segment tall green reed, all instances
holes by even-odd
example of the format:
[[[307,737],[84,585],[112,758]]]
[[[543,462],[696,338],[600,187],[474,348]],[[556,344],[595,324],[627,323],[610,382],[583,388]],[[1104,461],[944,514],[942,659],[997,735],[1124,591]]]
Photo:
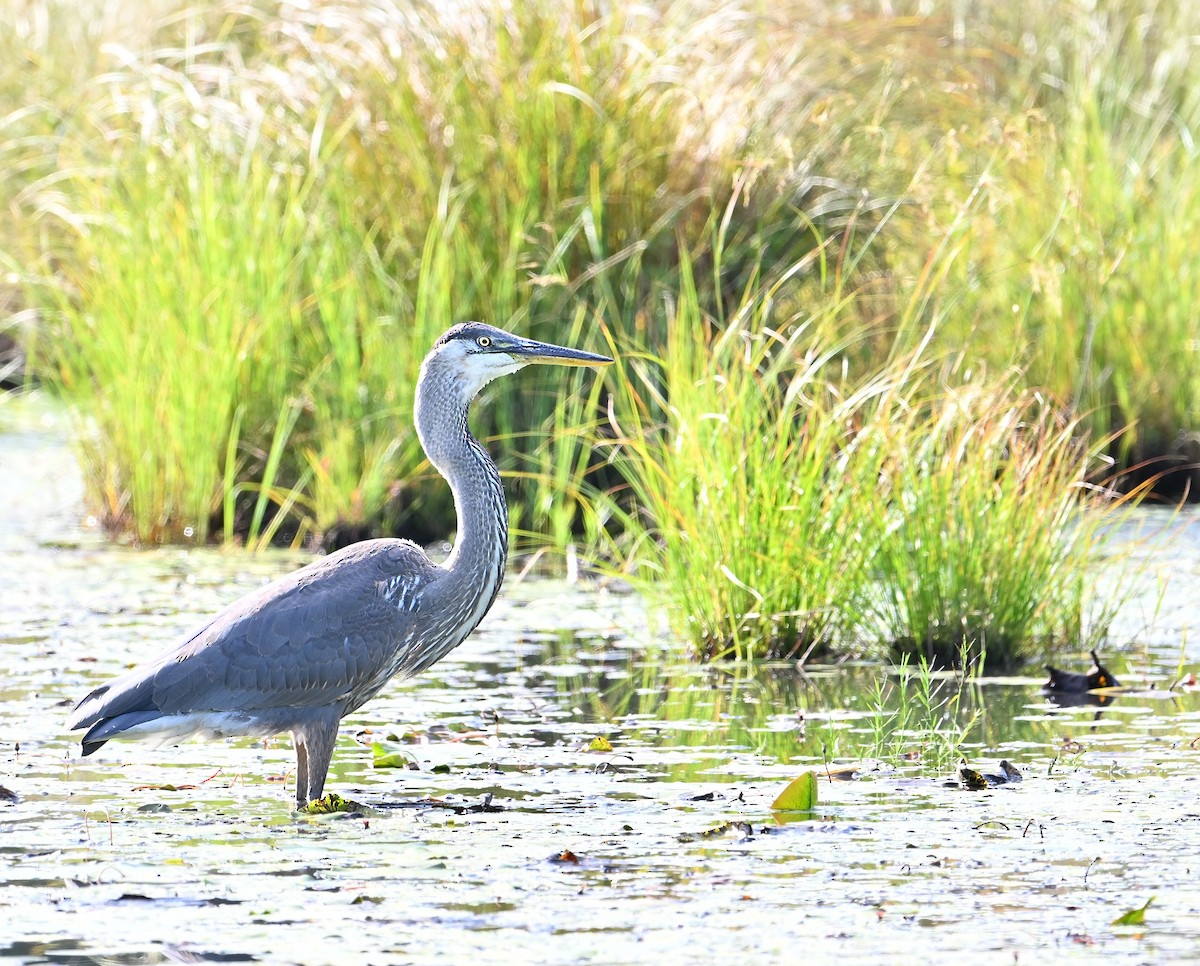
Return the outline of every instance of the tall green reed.
[[[937,666],[958,664],[1012,666],[1056,646],[1074,644],[1104,631],[1103,620],[1084,628],[1089,565],[1097,558],[1101,529],[1110,517],[1086,480],[1096,453],[1082,439],[1078,419],[1065,418],[1045,399],[999,384],[982,381],[923,394],[908,414],[897,413],[887,425],[889,455],[873,511],[872,531],[882,534],[872,566],[876,582],[866,626],[891,643],[892,652]]]
[[[1018,663],[1040,649],[1081,639],[1086,581],[1105,519],[1085,481],[1096,452],[1080,440],[1079,424],[1048,401],[1002,380],[990,380],[928,350],[955,301],[942,291],[960,246],[940,245],[908,295],[903,333],[925,331],[926,355],[898,352],[876,370],[856,368],[851,342],[829,340],[838,319],[784,314],[790,280],[809,274],[829,279],[820,250],[769,288],[751,287],[726,325],[705,314],[687,276],[667,319],[670,341],[662,356],[637,349],[625,352],[616,375],[613,409],[619,467],[630,488],[623,515],[627,565],[651,569],[694,650],[709,656],[767,657],[886,648],[942,665],[967,657],[996,666]],[[842,293],[835,305],[853,319],[870,291]],[[1102,635],[1106,619],[1102,614],[1086,632]]]
[[[190,147],[173,157],[151,150],[130,152],[101,180],[86,187],[96,217],[77,239],[77,259],[63,266],[71,294],[60,297],[42,348],[80,418],[85,473],[91,495],[112,530],[130,529],[142,541],[205,539],[218,502],[232,425],[268,436],[277,414],[268,401],[285,397],[290,374],[279,364],[278,347],[305,302],[296,263],[307,245],[305,205],[310,185],[303,177],[254,164],[231,171],[226,159]]]
[[[970,691],[970,681],[965,673],[936,674],[934,665],[924,656],[917,657],[915,665],[910,654],[902,653],[892,673],[878,675],[873,683],[869,703],[872,712],[869,743],[861,752],[865,758],[892,763],[917,760],[924,770],[944,771],[963,756],[962,746],[984,716],[979,701]],[[970,654],[964,650],[955,663],[964,668],[970,663]]]
[[[672,601],[686,639],[705,657],[801,656],[848,641],[858,618],[854,609],[870,563],[872,535],[861,527],[883,456],[868,437],[855,432],[874,398],[889,389],[886,379],[866,379],[856,385],[839,385],[834,376],[838,348],[813,344],[809,325],[773,317],[768,294],[750,296],[723,328],[704,315],[687,271],[666,322],[669,339],[662,355],[646,351],[622,352],[613,381],[617,463],[630,488],[630,504],[622,518],[631,543],[627,565],[650,570]]]

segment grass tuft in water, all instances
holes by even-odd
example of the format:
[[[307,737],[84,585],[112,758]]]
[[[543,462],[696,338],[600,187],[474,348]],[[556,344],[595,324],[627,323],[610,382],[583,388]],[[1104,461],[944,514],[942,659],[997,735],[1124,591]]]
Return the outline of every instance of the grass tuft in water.
[[[1105,629],[1102,621],[1083,626],[1089,566],[1096,558],[1105,514],[1096,490],[1086,484],[1097,452],[1083,444],[1081,426],[1039,396],[981,382],[944,390],[880,427],[893,434],[886,443],[889,454],[872,530],[881,534],[872,563],[878,591],[870,596],[868,627],[876,627],[896,655],[917,657],[936,666],[1013,666],[1049,648],[1098,638]]]
[[[755,288],[725,326],[704,314],[694,291],[685,286],[672,305],[667,353],[620,352],[613,411],[617,467],[631,485],[626,503],[618,512],[628,540],[622,549],[626,565],[652,578],[693,650],[706,657],[804,659],[814,653],[872,651],[883,641],[900,655],[919,655],[931,664],[1014,665],[1049,647],[1102,637],[1107,623],[1103,613],[1084,628],[1086,580],[1106,518],[1087,479],[1097,451],[1082,442],[1080,425],[1048,401],[1006,382],[960,376],[957,366],[898,356],[880,371],[854,377],[841,347],[813,335],[825,325],[777,318],[774,304]]]
[[[898,666],[890,673],[877,675],[868,703],[873,713],[868,743],[859,748],[864,759],[879,761],[892,765],[915,761],[929,772],[944,772],[964,755],[962,747],[982,715],[978,703],[968,699],[969,680],[963,673],[954,673],[952,677],[937,674],[923,655],[914,666],[907,654],[902,654]],[[969,656],[964,648],[958,659],[959,666],[966,666]]]
[[[687,275],[667,320],[668,342],[662,355],[645,350],[619,353],[613,403],[617,467],[629,484],[629,505],[618,510],[628,542],[624,551],[626,566],[648,576],[669,599],[682,635],[704,657],[806,656],[852,638],[862,586],[868,579],[873,537],[864,529],[884,454],[858,427],[870,416],[872,401],[890,388],[886,378],[869,378],[856,385],[839,385],[830,379],[836,353],[815,343],[810,326],[798,323],[785,332],[772,328],[770,299],[750,291],[738,312],[723,326],[704,315]]]

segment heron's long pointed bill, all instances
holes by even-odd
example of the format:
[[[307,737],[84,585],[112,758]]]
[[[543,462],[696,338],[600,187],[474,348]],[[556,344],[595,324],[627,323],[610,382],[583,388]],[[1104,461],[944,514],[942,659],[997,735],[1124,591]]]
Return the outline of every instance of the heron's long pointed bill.
[[[598,367],[610,364],[615,360],[608,357],[552,344],[530,341],[521,345],[512,355],[525,362],[539,364],[554,364],[573,367]]]

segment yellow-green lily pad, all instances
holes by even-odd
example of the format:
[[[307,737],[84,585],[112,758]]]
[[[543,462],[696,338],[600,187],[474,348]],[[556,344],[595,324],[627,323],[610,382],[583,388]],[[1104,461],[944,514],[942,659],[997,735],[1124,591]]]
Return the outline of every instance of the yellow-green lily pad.
[[[1136,908],[1128,911],[1119,917],[1113,920],[1112,925],[1117,926],[1139,926],[1145,924],[1145,915],[1155,897],[1151,896],[1142,907]]]
[[[414,763],[413,758],[405,751],[376,741],[371,746],[374,768],[410,768]]]
[[[771,807],[775,811],[798,811],[803,812],[812,811],[817,805],[817,781],[815,773],[811,771],[806,771],[790,782],[773,802]]]

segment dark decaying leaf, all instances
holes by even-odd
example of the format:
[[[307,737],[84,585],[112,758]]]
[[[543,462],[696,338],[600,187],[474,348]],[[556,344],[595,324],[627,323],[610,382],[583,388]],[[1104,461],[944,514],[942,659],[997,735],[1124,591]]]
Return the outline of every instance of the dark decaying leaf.
[[[964,787],[970,790],[983,790],[990,787],[986,777],[981,773],[964,765],[959,768],[959,777],[961,782]]]
[[[859,765],[825,766],[820,775],[830,782],[853,781],[859,777],[861,770]],[[909,752],[904,756],[906,760],[919,760],[919,752]]]
[[[1044,690],[1052,692],[1071,692],[1076,693],[1099,689],[1120,687],[1119,682],[1100,662],[1096,652],[1092,650],[1093,667],[1086,673],[1073,672],[1062,670],[1046,665],[1049,678],[1043,686]]]
[[[958,776],[962,786],[969,790],[983,790],[1020,782],[1024,778],[1019,770],[1005,759],[999,763],[1000,773],[984,773],[969,767],[964,759],[960,764]]]
[[[684,833],[679,835],[679,841],[684,842],[717,839],[736,834],[740,840],[752,839],[754,835],[753,827],[748,822],[727,822],[708,830],[698,833]]]

